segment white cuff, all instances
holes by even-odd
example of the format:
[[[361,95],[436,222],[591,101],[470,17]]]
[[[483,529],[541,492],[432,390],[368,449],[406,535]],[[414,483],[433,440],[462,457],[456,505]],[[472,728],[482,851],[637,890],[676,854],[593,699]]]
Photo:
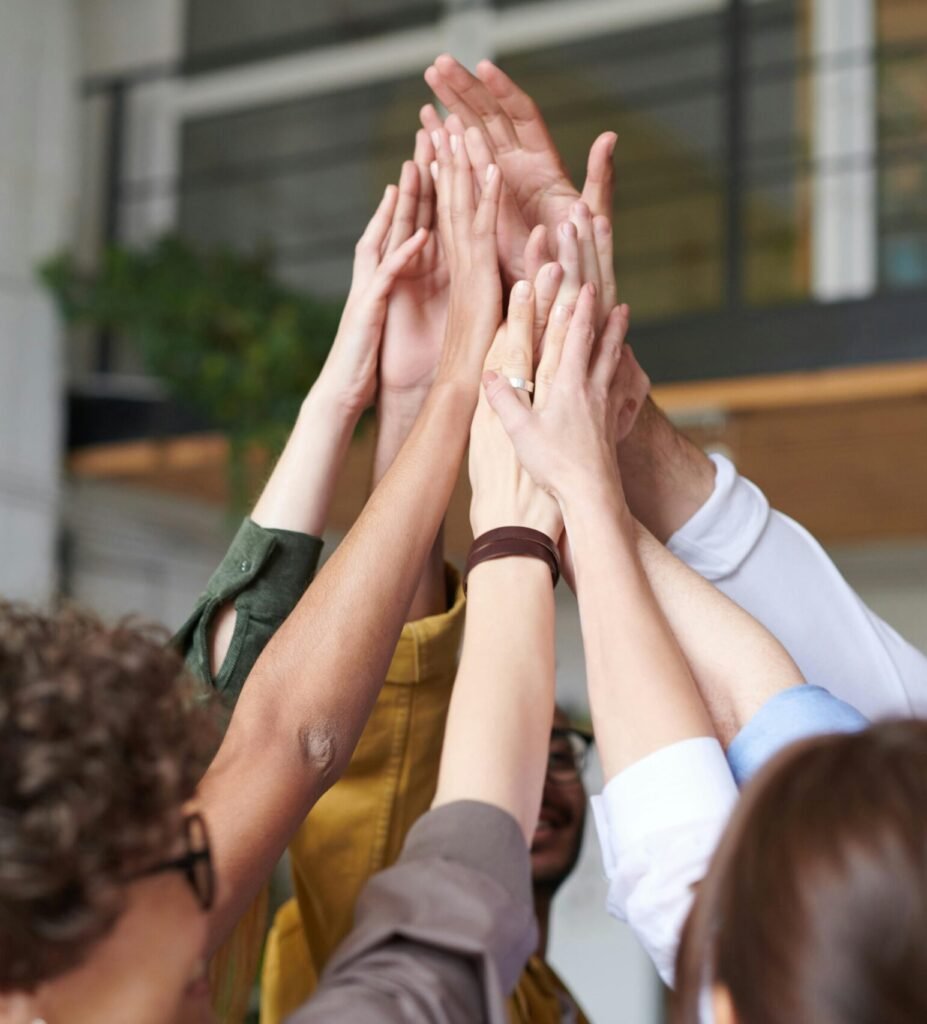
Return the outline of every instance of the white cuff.
[[[738,791],[720,743],[714,737],[700,737],[681,741],[656,751],[625,769],[607,783],[602,794],[591,799],[606,875],[611,879],[616,873],[623,851],[668,831],[683,829],[706,819],[727,818],[738,797]]]
[[[770,515],[769,503],[762,491],[751,482],[740,476],[732,463],[722,455],[713,454],[711,458],[717,468],[714,491],[707,501],[667,542],[668,549],[706,579],[716,581],[736,571],[751,552],[763,533]]]
[[[629,924],[667,984],[672,985],[678,942],[692,903],[695,886],[704,878],[713,853],[739,795],[720,745],[715,738],[695,738],[669,746],[637,762],[609,782],[602,795],[591,799],[609,885],[606,903],[609,913]]]

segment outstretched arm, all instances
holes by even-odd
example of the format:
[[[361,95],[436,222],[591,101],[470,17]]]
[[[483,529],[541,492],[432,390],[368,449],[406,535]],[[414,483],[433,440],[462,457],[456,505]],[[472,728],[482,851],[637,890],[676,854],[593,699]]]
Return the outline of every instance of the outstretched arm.
[[[441,362],[429,396],[404,446],[347,537],[260,658],[245,687],[220,751],[202,782],[201,797],[213,831],[218,874],[223,881],[211,926],[212,942],[216,944],[277,861],[287,841],[314,802],[347,764],[382,682],[426,558],[433,543],[455,481],[477,396],[480,365],[501,317],[501,293],[494,231],[501,176],[491,174],[475,211],[470,167],[463,146],[452,156],[446,135],[439,149],[440,189],[447,198],[447,216],[442,219],[442,235],[451,257],[450,311]],[[350,643],[344,633],[350,623]]]
[[[843,577],[823,548],[801,525],[772,508],[758,487],[739,475],[730,461],[717,455],[710,459],[677,431],[656,408],[647,408],[618,454],[631,508],[644,524],[680,558],[778,637],[809,682],[823,686],[870,718],[927,715],[927,658],[868,608]]]
[[[407,199],[401,181],[399,188],[390,184],[356,248],[351,287],[333,345],[321,374],[304,401],[290,437],[251,514],[250,521],[285,549],[272,553],[273,560],[294,559],[294,550],[312,544],[317,559],[334,492],[356,424],[375,395],[378,360],[390,293],[431,242],[425,233],[416,235],[416,223],[403,217]],[[247,588],[223,603],[208,624],[209,674],[233,703],[258,652],[256,648],[250,663],[223,668],[235,631],[240,594],[251,603]],[[284,587],[279,585],[276,592],[261,599],[259,623],[278,625],[292,607],[283,608]],[[237,675],[230,681],[229,668]],[[244,560],[254,560],[244,552]]]
[[[470,574],[467,633],[444,741],[438,790],[433,809],[412,828],[397,865],[370,880],[358,903],[355,928],[333,959],[315,998],[293,1019],[303,1022],[334,1019],[423,1022],[440,1018],[449,1022],[503,1021],[504,1003],[537,940],[531,902],[528,845],[538,818],[553,712],[553,599],[550,568],[543,562],[515,556],[477,565]],[[532,527],[554,540],[562,529],[557,504],[528,480],[487,401],[481,397],[471,433],[470,470],[474,494],[471,517],[475,536],[499,526]],[[528,282],[513,291],[507,325],[500,330],[487,362],[513,375],[532,359],[535,296]]]

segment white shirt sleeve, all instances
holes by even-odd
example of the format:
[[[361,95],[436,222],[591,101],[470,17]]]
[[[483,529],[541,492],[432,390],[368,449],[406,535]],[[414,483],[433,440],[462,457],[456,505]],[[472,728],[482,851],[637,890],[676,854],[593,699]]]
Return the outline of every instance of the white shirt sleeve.
[[[740,476],[730,461],[720,455],[713,456],[717,471],[715,490],[707,502],[668,542],[669,549],[767,627],[791,653],[807,681],[824,687],[871,719],[902,716],[927,717],[927,658],[872,612],[856,594],[815,539],[801,525],[771,508],[765,496],[754,484]]]
[[[701,881],[739,794],[720,744],[714,737],[688,739],[659,750],[635,763],[610,780],[602,794],[591,801],[608,882],[607,908],[612,915],[628,923],[650,956],[664,981],[671,985],[679,939],[693,899],[693,887]]]

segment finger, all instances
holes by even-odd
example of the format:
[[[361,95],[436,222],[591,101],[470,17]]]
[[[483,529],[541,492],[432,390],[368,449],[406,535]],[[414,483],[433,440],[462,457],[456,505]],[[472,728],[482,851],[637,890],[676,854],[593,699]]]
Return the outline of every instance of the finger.
[[[385,252],[390,253],[396,251],[415,231],[420,189],[420,177],[416,165],[411,161],[405,161],[402,166],[399,182],[399,195],[393,218],[392,226]]]
[[[550,256],[547,243],[547,232],[545,227],[539,224],[534,227],[529,236],[525,246],[524,255],[525,277],[533,282],[542,266],[550,260]]]
[[[616,441],[619,443],[626,439],[633,429],[650,392],[650,380],[639,364],[631,345],[625,340],[616,372],[612,382],[612,390],[610,394],[610,404],[616,415]],[[628,320],[631,313],[628,309]]]
[[[430,229],[433,225],[435,209],[435,183],[431,170],[431,165],[434,161],[434,147],[427,132],[420,128],[416,135],[415,162],[419,175],[419,199],[416,217],[415,229],[425,227]]]
[[[366,277],[372,276],[380,260],[383,245],[389,233],[399,194],[397,187],[391,184],[386,187],[382,198],[375,212],[357,243],[355,247],[355,277],[360,274]]]
[[[432,65],[425,70],[424,78],[430,89],[449,112],[457,114],[466,126],[476,126],[482,128],[482,122],[475,112],[471,110],[438,70],[436,66]]]
[[[428,134],[430,138],[434,132],[440,130],[443,126],[443,120],[433,104],[426,104],[419,110],[419,118],[423,128]]]
[[[418,165],[428,165],[434,158],[434,152],[428,132],[423,128],[419,128],[415,134],[415,142],[413,156],[413,162]]]
[[[535,355],[539,352],[544,333],[551,310],[558,294],[563,274],[562,269],[558,263],[552,262],[544,265],[538,272],[535,278],[535,318],[533,344]]]
[[[502,187],[502,176],[496,164],[490,164],[487,170],[482,191],[473,221],[472,232],[474,239],[481,243],[478,255],[481,259],[498,261],[497,240],[497,227]]]
[[[613,206],[614,176],[613,155],[618,137],[615,132],[605,132],[597,138],[590,149],[587,165],[587,174],[581,198],[588,204],[593,217],[601,215],[611,218]]]
[[[549,150],[556,154],[556,150],[539,109],[527,93],[520,89],[509,76],[493,63],[484,59],[476,67],[477,76],[507,115],[513,126],[520,145],[529,150]]]
[[[454,169],[451,160],[451,147],[448,134],[442,126],[431,133],[431,143],[434,147],[434,166],[437,172],[432,171],[436,196],[435,207],[437,214],[437,229],[446,252],[453,265],[456,255],[451,217],[451,199],[453,192]]]
[[[445,121],[445,127],[449,134],[459,136],[463,136],[467,129],[463,121],[457,113],[450,113]]]
[[[466,146],[466,132],[479,132],[474,128],[466,128],[457,114],[450,114],[445,123],[452,142],[452,149],[455,153],[457,144]],[[475,206],[478,200],[482,178],[478,173],[474,165],[468,147],[467,156],[471,166],[471,179]]]
[[[610,388],[621,358],[622,348],[629,324],[627,305],[622,305],[612,309],[596,343],[592,359],[591,376],[598,384],[606,389]]]
[[[502,348],[501,352],[496,352],[496,358],[501,357],[501,366],[490,362],[486,368],[500,371],[506,378],[520,378],[528,381],[532,380],[535,291],[531,281],[524,280],[516,283],[511,292]],[[520,393],[519,398],[526,404],[530,404],[529,394],[521,388]]]
[[[580,260],[577,231],[576,226],[569,221],[565,221],[558,229],[558,260],[564,271],[560,292],[557,301],[571,308],[575,306],[582,283]]]
[[[600,286],[599,303],[600,310],[610,311],[615,305],[617,301],[617,289],[614,268],[614,257],[612,228],[610,219],[605,216],[596,216],[593,221],[593,229],[599,272],[599,282]]]
[[[546,403],[558,371],[562,355],[563,347],[573,312],[570,307],[558,302],[552,309],[545,327],[541,347],[541,357],[535,376],[534,406],[542,409]]]
[[[583,284],[565,340],[559,368],[556,377],[556,384],[571,388],[580,386],[587,376],[595,339],[596,295],[596,286],[592,283]]]
[[[589,208],[586,203],[578,201],[571,208],[571,220],[576,227],[579,250],[581,279],[583,283],[590,282],[598,283],[598,261],[594,237],[592,220]]]
[[[451,200],[451,219],[454,230],[458,232],[458,242],[462,245],[469,243],[474,217],[474,187],[472,177],[472,168],[462,136],[450,134],[449,139],[453,169]]]
[[[379,299],[389,294],[397,278],[409,263],[421,250],[427,241],[429,233],[425,228],[418,230],[395,250],[384,257],[373,278],[369,292],[371,299]]]
[[[460,99],[480,120],[497,154],[506,153],[520,146],[512,121],[499,103],[481,80],[473,75],[458,61],[445,53],[435,60],[434,65],[446,83],[450,86]]]
[[[520,401],[514,390],[506,379],[493,371],[486,371],[483,375],[483,384],[488,402],[498,416],[507,434],[511,437],[531,419],[531,410]]]

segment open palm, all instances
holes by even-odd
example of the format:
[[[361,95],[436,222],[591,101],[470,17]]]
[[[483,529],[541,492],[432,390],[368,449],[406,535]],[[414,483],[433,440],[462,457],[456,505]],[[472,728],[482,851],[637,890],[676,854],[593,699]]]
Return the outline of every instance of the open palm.
[[[380,355],[379,374],[379,392],[398,395],[426,391],[432,382],[442,348],[449,296],[449,268],[435,224],[435,191],[430,169],[434,151],[427,133],[419,130],[416,137],[415,159],[404,164],[400,181],[400,196],[396,219],[397,226],[389,242],[390,248],[400,245],[419,228],[428,228],[430,233],[425,246],[405,267],[396,282],[390,297]]]

